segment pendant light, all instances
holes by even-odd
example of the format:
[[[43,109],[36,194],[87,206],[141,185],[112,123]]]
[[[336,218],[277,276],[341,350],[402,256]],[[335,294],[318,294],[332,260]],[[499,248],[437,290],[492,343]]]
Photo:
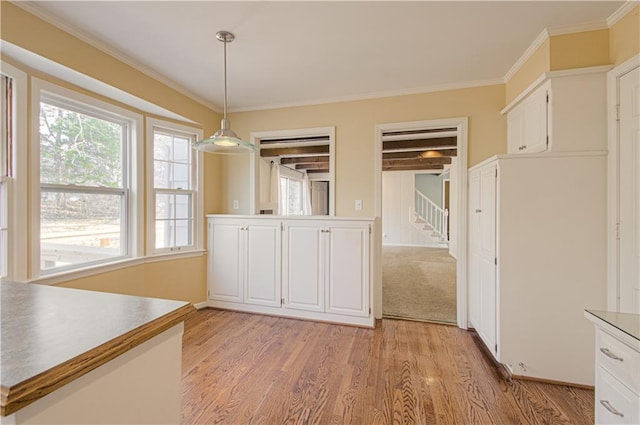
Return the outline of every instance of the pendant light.
[[[220,154],[239,154],[253,152],[259,150],[256,146],[246,141],[241,140],[230,128],[230,124],[227,115],[227,75],[226,52],[226,45],[234,40],[235,36],[231,32],[225,31],[220,31],[216,33],[216,38],[224,44],[224,93],[223,116],[221,123],[221,128],[208,138],[194,143],[193,148],[199,151]]]

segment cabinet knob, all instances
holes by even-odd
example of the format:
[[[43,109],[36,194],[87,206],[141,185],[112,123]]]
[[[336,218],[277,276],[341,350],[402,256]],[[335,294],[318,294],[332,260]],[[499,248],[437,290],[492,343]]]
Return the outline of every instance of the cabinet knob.
[[[608,400],[600,400],[600,404],[606,408],[609,412],[617,416],[624,417],[624,414],[619,411],[612,406]]]
[[[476,209],[475,211],[476,213],[480,213],[483,211],[480,209]]]

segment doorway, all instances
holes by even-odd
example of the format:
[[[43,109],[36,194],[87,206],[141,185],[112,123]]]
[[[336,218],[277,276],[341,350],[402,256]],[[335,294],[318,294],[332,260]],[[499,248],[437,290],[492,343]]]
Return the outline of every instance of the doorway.
[[[378,169],[377,176],[376,204],[377,214],[382,219],[381,258],[379,305],[381,316],[456,324],[466,328],[466,280],[464,274],[460,275],[459,270],[464,270],[464,255],[458,255],[456,248],[465,244],[459,242],[464,233],[457,230],[467,223],[458,219],[466,216],[459,207],[466,208],[466,193],[458,193],[457,187],[467,187],[460,180],[466,178],[466,167],[459,167],[461,156],[466,159],[466,118],[380,125],[376,127],[377,143],[376,161]]]

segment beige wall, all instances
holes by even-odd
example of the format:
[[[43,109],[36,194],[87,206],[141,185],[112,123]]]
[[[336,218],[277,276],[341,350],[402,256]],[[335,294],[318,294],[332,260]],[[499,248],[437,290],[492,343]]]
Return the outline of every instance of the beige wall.
[[[550,43],[547,39],[529,58],[509,80],[506,84],[506,105],[514,99],[543,73],[549,71],[550,67]]]
[[[640,6],[637,6],[610,28],[609,47],[610,57],[609,59],[611,64],[619,65],[628,59],[640,53]]]
[[[1,5],[0,37],[6,41],[70,68],[199,123],[207,135],[214,132],[219,123],[220,115],[182,94],[82,41],[30,14],[11,3],[2,0]],[[146,296],[171,298],[196,302],[206,300],[206,255],[193,258],[149,263],[63,283],[62,286]],[[205,180],[204,184],[205,212],[219,212],[221,208],[219,190],[221,175],[220,160],[215,156],[207,155],[205,159]],[[23,70],[30,76],[35,76],[98,98],[139,113],[136,109],[91,93],[24,66],[18,60],[3,55],[2,59]]]
[[[550,47],[549,51],[550,57],[550,71],[605,65],[609,64],[609,29],[601,29],[603,30],[590,31],[568,34],[559,35],[550,37]]]
[[[248,139],[251,132],[316,127],[336,126],[336,216],[374,216],[374,148],[375,144],[374,127],[378,124],[469,116],[469,127],[468,164],[473,165],[493,155],[506,152],[506,121],[499,111],[504,107],[505,89],[504,84],[472,88],[358,101],[238,113],[230,114],[231,126],[240,136]],[[247,157],[228,158],[225,172],[227,176],[224,199],[225,213],[248,213],[249,197],[249,161]],[[363,211],[355,211],[353,202],[357,199],[363,200]],[[240,210],[232,211],[231,204],[234,199],[239,200]]]

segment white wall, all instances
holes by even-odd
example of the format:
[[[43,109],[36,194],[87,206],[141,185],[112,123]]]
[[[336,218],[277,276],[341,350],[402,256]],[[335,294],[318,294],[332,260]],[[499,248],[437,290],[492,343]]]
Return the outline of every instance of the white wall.
[[[435,240],[429,236],[429,232],[420,230],[421,224],[413,224],[414,214],[414,203],[415,171],[389,171],[382,173],[382,221],[383,233],[382,238],[383,244],[402,245],[438,246]]]

